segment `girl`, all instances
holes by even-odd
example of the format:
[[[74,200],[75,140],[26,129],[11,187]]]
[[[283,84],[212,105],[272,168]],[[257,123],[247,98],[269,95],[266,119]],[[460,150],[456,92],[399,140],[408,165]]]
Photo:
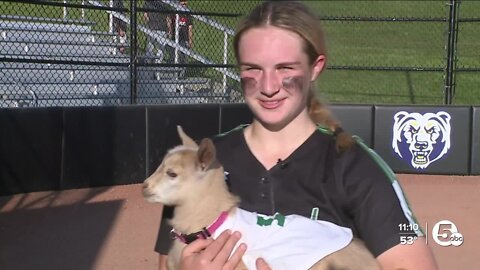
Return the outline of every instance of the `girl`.
[[[430,249],[426,245],[421,231],[409,231],[420,239],[411,245],[400,245],[399,224],[416,223],[395,178],[386,165],[378,156],[360,142],[356,142],[333,120],[325,106],[315,97],[314,82],[325,68],[327,61],[323,35],[317,18],[299,1],[268,1],[257,6],[238,26],[234,40],[234,49],[240,69],[244,99],[255,117],[250,125],[241,126],[215,139],[218,157],[228,174],[231,191],[240,196],[242,201],[240,207],[246,210],[266,214],[281,213],[285,215],[296,214],[328,221],[351,228],[355,235],[363,240],[383,269],[437,269]],[[229,256],[239,238],[239,232],[231,234],[226,233],[215,240],[198,240],[187,246],[182,255],[182,269],[234,269],[247,247],[242,244]],[[161,254],[168,252],[167,238],[168,226],[162,225],[156,250]],[[259,269],[270,269],[260,259],[257,265]],[[160,255],[160,270],[165,264],[166,256]],[[318,128],[318,123],[328,128]]]

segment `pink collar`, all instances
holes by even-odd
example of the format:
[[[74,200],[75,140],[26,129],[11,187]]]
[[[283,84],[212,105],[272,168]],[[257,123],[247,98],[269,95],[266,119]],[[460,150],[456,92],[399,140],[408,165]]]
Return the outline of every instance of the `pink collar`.
[[[220,215],[210,226],[206,227],[205,227],[200,231],[194,233],[188,234],[181,234],[177,233],[173,228],[170,233],[173,239],[178,239],[184,243],[189,244],[195,240],[200,238],[201,239],[206,239],[212,235],[224,222],[227,218],[228,217],[228,213],[227,211],[223,211]]]

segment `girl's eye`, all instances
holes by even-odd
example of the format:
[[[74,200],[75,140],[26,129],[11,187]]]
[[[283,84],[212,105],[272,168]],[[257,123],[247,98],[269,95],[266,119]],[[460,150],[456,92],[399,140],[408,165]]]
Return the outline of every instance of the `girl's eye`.
[[[169,169],[168,169],[166,173],[168,176],[173,178],[177,177],[177,175],[173,170]]]
[[[256,66],[252,66],[244,65],[240,67],[240,71],[253,71],[260,70],[260,68]]]

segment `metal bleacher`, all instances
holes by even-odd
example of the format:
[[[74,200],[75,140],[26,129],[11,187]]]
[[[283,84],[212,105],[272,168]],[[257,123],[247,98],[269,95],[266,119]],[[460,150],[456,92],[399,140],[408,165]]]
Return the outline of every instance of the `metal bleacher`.
[[[128,58],[115,52],[116,45],[112,34],[92,30],[93,22],[65,19],[52,19],[22,16],[0,16],[0,54],[8,60],[0,62],[0,107],[26,107],[103,105],[121,97],[119,90],[121,85],[129,82],[128,68],[124,66],[102,65],[102,63],[128,63]]]
[[[118,46],[129,46],[117,42],[114,34],[92,30],[93,23],[82,20],[40,18],[23,16],[10,16],[0,15],[0,86],[0,107],[39,107],[62,106],[94,106],[124,104],[130,103],[130,88],[131,83],[129,65],[130,55],[118,53]],[[204,90],[212,87],[209,78],[184,78],[185,68],[178,68],[151,66],[142,66],[138,68],[137,95],[137,103],[145,104],[160,103],[208,103],[210,99],[205,97]]]

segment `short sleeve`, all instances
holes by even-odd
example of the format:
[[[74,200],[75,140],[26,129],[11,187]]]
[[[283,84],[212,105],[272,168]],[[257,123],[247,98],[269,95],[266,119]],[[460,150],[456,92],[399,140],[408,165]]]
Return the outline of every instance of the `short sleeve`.
[[[341,158],[340,166],[337,169],[337,176],[341,178],[345,198],[347,213],[353,220],[354,225],[359,237],[363,240],[375,257],[400,243],[400,234],[399,227],[403,224],[416,223],[414,216],[408,205],[407,201],[394,174],[385,162],[372,150],[360,142]],[[419,235],[424,235],[421,231],[416,232],[410,231],[404,231],[401,233],[409,233]]]

